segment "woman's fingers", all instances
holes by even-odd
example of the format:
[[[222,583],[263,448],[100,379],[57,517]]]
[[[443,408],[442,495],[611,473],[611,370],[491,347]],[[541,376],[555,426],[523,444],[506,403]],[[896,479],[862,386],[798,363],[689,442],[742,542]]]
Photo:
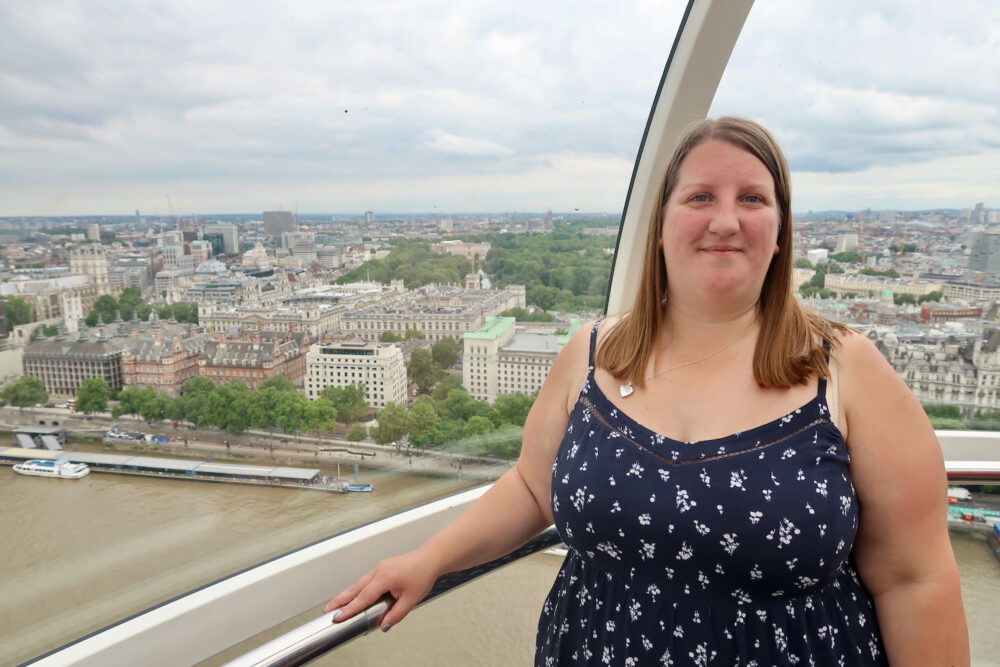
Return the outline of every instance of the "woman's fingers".
[[[391,627],[405,618],[405,617],[425,595],[427,591],[421,592],[411,590],[402,592],[400,596],[384,615],[380,621],[380,626],[383,631],[388,631]]]
[[[371,582],[374,577],[374,570],[371,570],[360,578],[353,584],[335,597],[328,603],[324,609],[325,613],[341,608],[356,598],[361,591]],[[348,618],[341,613],[341,620]]]

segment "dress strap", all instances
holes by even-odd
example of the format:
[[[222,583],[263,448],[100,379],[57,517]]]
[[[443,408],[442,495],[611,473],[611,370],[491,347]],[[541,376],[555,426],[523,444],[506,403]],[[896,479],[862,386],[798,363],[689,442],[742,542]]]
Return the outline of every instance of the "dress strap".
[[[603,319],[599,319],[593,325],[590,338],[589,357],[588,363],[591,369],[594,367],[597,337],[599,327]]]
[[[821,377],[819,378],[818,385],[817,394],[820,398],[825,400],[826,396],[827,382],[827,377]],[[825,359],[828,365],[831,363],[829,342],[824,339],[822,345],[824,349],[824,353]]]

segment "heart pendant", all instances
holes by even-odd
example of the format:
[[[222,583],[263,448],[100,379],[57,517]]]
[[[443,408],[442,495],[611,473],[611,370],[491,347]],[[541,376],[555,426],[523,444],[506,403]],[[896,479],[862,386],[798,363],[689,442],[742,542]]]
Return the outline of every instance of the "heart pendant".
[[[634,391],[633,387],[631,383],[621,384],[619,390],[620,388],[620,394],[622,398],[630,396]]]

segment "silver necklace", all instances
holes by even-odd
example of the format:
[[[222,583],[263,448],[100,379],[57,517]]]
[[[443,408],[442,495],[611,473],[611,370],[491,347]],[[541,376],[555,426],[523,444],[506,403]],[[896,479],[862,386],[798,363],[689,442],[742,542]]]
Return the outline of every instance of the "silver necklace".
[[[700,358],[672,366],[666,369],[653,374],[645,379],[646,382],[654,378],[686,366],[696,364],[720,353],[746,336],[755,325],[755,320],[746,330],[733,340],[716,350]],[[634,390],[631,379],[627,383],[620,384],[620,394],[622,398],[626,398],[632,394]]]

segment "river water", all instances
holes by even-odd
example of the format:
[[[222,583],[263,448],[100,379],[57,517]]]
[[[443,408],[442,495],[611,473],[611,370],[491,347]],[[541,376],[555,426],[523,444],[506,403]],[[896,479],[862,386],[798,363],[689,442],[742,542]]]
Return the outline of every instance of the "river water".
[[[8,466],[0,469],[0,665],[16,664],[154,604],[268,558],[356,525],[472,486],[465,480],[366,471],[362,479],[375,483],[375,494],[340,494],[95,474],[73,482],[18,476]],[[386,635],[380,634],[352,642],[318,664],[497,665],[530,664],[537,615],[560,562],[557,557],[541,553],[426,605]],[[952,542],[959,563],[973,646],[974,665],[1000,665],[1000,638],[994,628],[1000,605],[1000,567],[981,536],[953,535]]]

